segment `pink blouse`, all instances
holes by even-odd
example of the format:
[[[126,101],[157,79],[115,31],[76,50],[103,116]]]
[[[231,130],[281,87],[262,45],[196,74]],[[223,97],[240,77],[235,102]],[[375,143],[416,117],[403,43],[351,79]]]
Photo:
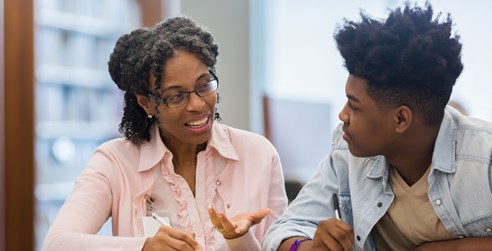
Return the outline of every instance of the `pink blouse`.
[[[43,250],[141,250],[145,240],[142,219],[149,211],[147,200],[151,195],[155,200],[154,210],[158,212],[164,210],[172,213],[170,218],[174,226],[194,232],[197,241],[207,250],[259,250],[262,239],[268,228],[285,209],[287,204],[282,171],[278,154],[270,142],[261,136],[214,122],[212,136],[205,150],[197,155],[196,190],[194,197],[185,180],[174,172],[171,153],[160,139],[157,126],[153,127],[151,141],[138,146],[122,138],[109,141],[98,147],[83,173],[77,178],[73,192],[67,199],[57,216],[46,237]],[[240,213],[257,211],[266,207],[275,212],[266,217],[260,224],[253,226],[247,234],[237,239],[227,240],[215,230],[208,216],[207,206],[211,203],[215,204],[217,209],[230,217]],[[110,216],[112,220],[113,236],[100,236],[96,234]]]

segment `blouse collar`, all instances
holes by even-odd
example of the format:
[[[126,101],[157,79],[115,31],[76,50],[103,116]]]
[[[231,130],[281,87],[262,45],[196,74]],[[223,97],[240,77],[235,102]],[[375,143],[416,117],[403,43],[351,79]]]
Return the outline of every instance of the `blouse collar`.
[[[159,127],[155,123],[151,128],[151,140],[142,144],[140,147],[140,151],[138,172],[146,171],[157,165],[162,160],[167,161],[171,161],[172,157],[172,153],[165,145],[159,135]],[[213,150],[223,157],[228,159],[235,160],[239,159],[229,134],[229,129],[225,126],[220,124],[215,120],[212,127],[212,135],[205,150],[205,154],[207,155],[211,154]]]

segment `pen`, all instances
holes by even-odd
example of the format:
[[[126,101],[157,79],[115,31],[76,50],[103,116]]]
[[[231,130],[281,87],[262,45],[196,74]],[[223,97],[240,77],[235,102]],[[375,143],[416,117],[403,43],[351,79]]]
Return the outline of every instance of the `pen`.
[[[336,219],[342,221],[342,219],[340,213],[339,203],[337,193],[333,193],[333,203]]]
[[[152,212],[151,214],[153,218],[157,221],[163,226],[167,226],[168,224],[163,221],[155,212]]]
[[[161,226],[168,226],[168,224],[162,220],[163,219],[154,212],[152,212],[151,215],[155,220],[161,224]],[[201,247],[200,246],[195,249],[197,251],[201,250]],[[193,233],[193,237],[194,239],[194,235]]]
[[[279,218],[279,215],[272,210],[271,210],[269,214],[270,214],[277,219]]]

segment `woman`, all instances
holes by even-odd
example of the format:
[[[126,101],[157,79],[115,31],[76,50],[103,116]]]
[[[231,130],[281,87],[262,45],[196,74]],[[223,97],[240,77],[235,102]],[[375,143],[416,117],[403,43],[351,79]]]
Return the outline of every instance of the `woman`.
[[[218,54],[218,47],[211,34],[187,17],[169,18],[150,29],[141,28],[122,36],[117,42],[108,64],[111,77],[124,94],[125,106],[120,128],[125,137],[109,141],[98,147],[83,173],[77,180],[74,190],[61,209],[46,238],[43,250],[259,250],[263,236],[269,227],[284,210],[287,204],[280,161],[276,150],[264,137],[214,122],[220,118],[215,106],[219,99],[217,92],[219,81],[215,73],[215,66]],[[96,236],[97,232],[111,216],[113,236]],[[163,225],[151,218],[153,214]]]

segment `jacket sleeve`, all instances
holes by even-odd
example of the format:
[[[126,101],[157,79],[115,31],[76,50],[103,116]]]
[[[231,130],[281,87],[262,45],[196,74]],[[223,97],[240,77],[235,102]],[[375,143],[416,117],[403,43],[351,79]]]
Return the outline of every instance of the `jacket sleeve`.
[[[335,217],[331,204],[331,194],[335,191],[337,182],[333,179],[336,177],[330,167],[330,162],[327,156],[321,163],[317,172],[309,182],[304,186],[295,200],[291,204],[286,211],[270,228],[266,235],[263,243],[262,250],[277,250],[281,242],[285,239],[296,236],[304,236],[313,238],[317,225],[320,221]]]
[[[115,184],[115,161],[100,151],[96,151],[92,158],[83,172],[77,179],[73,190],[58,213],[56,218],[49,230],[44,243],[43,250],[48,251],[59,251],[70,250],[74,251],[91,250],[106,250],[110,251],[127,250],[141,250],[144,244],[145,237],[100,236],[96,234],[110,217],[113,200],[113,193],[117,192]]]

